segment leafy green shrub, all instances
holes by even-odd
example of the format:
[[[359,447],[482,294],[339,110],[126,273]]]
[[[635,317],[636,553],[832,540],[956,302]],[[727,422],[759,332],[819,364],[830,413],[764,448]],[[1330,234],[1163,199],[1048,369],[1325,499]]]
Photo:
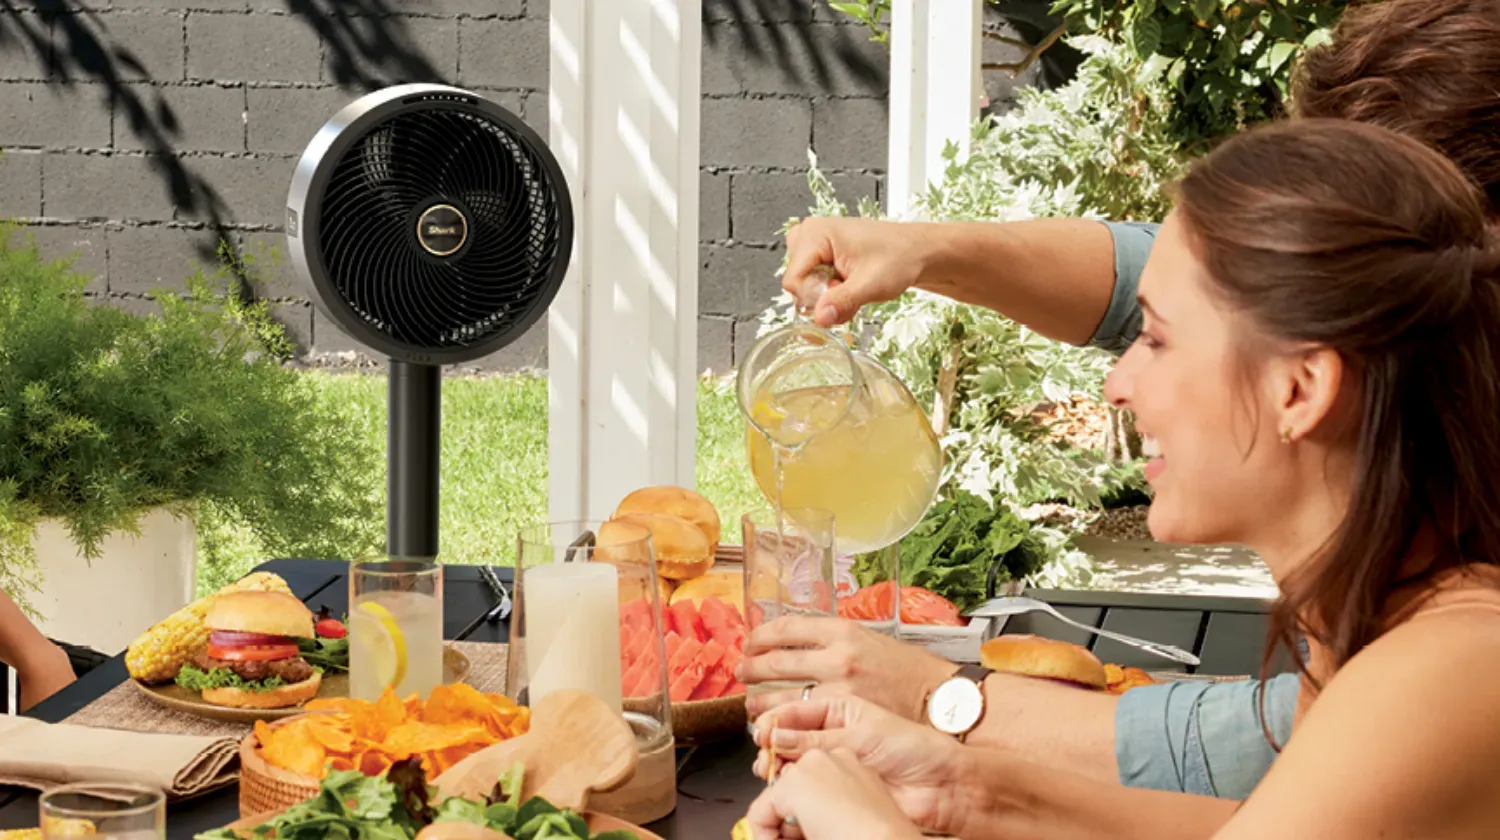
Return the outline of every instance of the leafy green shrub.
[[[1190,149],[1281,114],[1292,66],[1302,50],[1324,42],[1350,0],[1139,0],[1123,3],[1113,0],[1055,0],[1052,11],[1062,14],[1072,33],[1102,35],[1129,45],[1140,60],[1163,57],[1172,87],[1169,133],[1179,143]]]
[[[64,523],[87,557],[97,559],[102,539],[115,530],[136,533],[140,515],[157,506],[236,525],[268,551],[285,556],[348,556],[378,547],[383,519],[377,496],[380,452],[359,435],[343,407],[321,399],[301,375],[281,364],[288,342],[261,304],[245,304],[227,292],[227,271],[190,277],[183,296],[157,293],[161,316],[144,316],[93,304],[82,294],[90,279],[71,270],[67,260],[46,261],[29,240],[17,245],[13,227],[0,230],[0,582],[20,599],[36,585],[38,569],[30,541],[36,523],[49,517]]]

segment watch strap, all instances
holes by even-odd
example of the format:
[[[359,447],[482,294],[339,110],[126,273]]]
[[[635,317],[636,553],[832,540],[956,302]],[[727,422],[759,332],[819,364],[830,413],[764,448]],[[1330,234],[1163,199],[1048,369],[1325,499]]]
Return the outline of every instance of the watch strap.
[[[995,672],[991,669],[977,663],[964,663],[956,673],[954,677],[962,677],[977,683],[982,683],[987,676]]]

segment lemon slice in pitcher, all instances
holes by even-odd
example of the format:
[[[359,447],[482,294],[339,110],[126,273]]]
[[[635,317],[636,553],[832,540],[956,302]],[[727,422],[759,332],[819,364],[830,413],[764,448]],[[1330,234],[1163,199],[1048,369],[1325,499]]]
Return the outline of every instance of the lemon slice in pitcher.
[[[373,601],[361,601],[356,606],[357,611],[371,620],[359,624],[381,634],[384,638],[382,643],[360,645],[366,650],[370,651],[373,659],[372,666],[382,685],[393,690],[404,679],[407,669],[407,647],[404,635],[394,615],[385,606]]]

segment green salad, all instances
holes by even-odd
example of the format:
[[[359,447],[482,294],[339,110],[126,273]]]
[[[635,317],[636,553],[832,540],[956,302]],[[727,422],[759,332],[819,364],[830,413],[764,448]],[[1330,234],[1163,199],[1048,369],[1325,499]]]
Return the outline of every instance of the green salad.
[[[257,838],[367,840],[412,840],[425,826],[440,822],[463,822],[487,827],[519,840],[640,840],[633,832],[620,830],[591,834],[583,816],[559,809],[538,796],[519,803],[525,766],[517,763],[499,779],[493,791],[482,801],[453,797],[435,802],[436,789],[428,784],[418,758],[397,762],[382,776],[367,776],[357,771],[332,771],[324,778],[319,795],[292,807],[263,824],[240,833],[224,827],[195,835],[195,840],[238,840],[246,835]]]

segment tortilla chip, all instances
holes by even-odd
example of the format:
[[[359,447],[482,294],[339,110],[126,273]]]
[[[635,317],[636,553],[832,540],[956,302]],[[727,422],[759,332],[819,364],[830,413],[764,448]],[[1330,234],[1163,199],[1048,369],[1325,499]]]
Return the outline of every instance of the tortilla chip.
[[[416,755],[432,778],[480,749],[527,732],[531,711],[500,695],[481,693],[467,685],[438,686],[425,701],[415,695],[402,701],[389,690],[374,702],[344,698],[320,698],[307,704],[314,714],[298,717],[273,727],[258,721],[254,729],[263,759],[289,771],[320,778],[330,769],[356,769],[370,776],[383,773],[396,762]]]

